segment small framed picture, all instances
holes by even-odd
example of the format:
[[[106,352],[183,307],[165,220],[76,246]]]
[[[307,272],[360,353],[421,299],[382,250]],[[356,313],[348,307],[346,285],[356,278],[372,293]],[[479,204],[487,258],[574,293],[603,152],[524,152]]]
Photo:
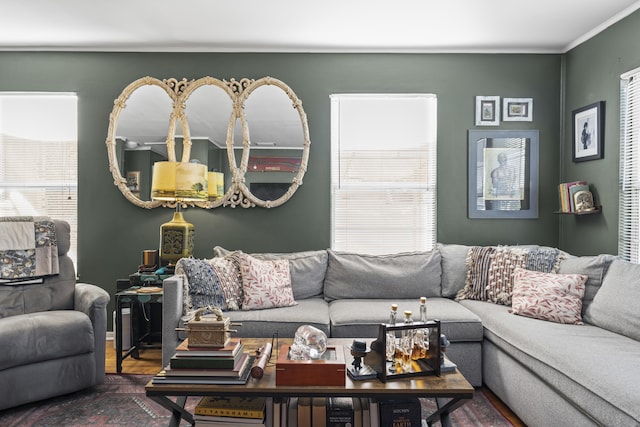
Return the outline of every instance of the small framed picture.
[[[476,96],[475,126],[498,126],[500,121],[500,96]]]
[[[531,122],[533,119],[533,98],[503,98],[503,112],[502,121],[527,121]]]
[[[604,155],[604,101],[600,101],[581,108],[577,109],[572,112],[572,133],[573,147],[572,151],[573,162],[579,162],[598,159],[602,159]]]

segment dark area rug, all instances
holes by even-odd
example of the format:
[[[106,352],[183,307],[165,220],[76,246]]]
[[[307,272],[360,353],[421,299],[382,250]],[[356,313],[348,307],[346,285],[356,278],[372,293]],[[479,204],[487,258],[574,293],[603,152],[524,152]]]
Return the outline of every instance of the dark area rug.
[[[0,412],[0,427],[81,427],[142,426],[146,427],[167,426],[169,422],[169,412],[145,396],[144,387],[152,377],[148,375],[107,375],[104,384],[78,392],[6,410]],[[510,427],[511,425],[487,399],[481,392],[476,391],[474,399],[455,411],[451,417],[452,425],[456,427],[486,426],[497,427]],[[432,399],[423,399],[423,409],[430,411],[436,406]],[[198,399],[190,398],[187,403],[187,408],[193,408]],[[184,421],[180,426],[189,426]]]

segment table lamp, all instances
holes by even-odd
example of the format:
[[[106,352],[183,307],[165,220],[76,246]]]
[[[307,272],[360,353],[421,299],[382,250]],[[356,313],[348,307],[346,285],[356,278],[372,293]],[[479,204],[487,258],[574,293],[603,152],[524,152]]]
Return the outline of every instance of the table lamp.
[[[208,200],[207,179],[207,168],[204,164],[189,162],[178,162],[164,161],[155,163],[153,169],[151,199],[156,200],[175,202],[176,208],[172,220],[160,226],[160,262],[161,266],[174,265],[180,258],[192,256],[194,247],[194,226],[185,220],[181,209],[187,202],[204,201]]]

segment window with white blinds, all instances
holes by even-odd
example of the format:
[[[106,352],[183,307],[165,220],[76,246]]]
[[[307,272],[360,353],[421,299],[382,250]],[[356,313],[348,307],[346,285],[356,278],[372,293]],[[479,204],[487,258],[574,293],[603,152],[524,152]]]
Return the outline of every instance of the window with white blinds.
[[[0,92],[0,216],[47,216],[68,221],[71,227],[71,247],[69,254],[76,263],[77,231],[77,95],[68,93]]]
[[[335,250],[374,254],[430,250],[436,243],[436,153],[437,131],[437,97],[432,94],[337,94],[331,96],[331,246]]]
[[[619,256],[626,260],[636,263],[640,263],[640,68],[621,75],[620,110],[620,160],[619,199]]]

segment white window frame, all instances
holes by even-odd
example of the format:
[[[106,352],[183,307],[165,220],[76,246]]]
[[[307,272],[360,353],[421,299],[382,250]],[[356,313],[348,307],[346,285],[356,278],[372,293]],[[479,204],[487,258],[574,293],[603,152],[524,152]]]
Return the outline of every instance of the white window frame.
[[[636,263],[640,263],[640,67],[620,75],[620,165],[619,188],[619,226],[618,253],[621,258]]]
[[[372,254],[380,254],[431,250],[437,241],[436,208],[437,106],[437,97],[433,94],[331,94],[331,248],[336,250]]]
[[[71,230],[71,245],[68,254],[77,267],[77,148],[78,144],[77,131],[77,111],[78,99],[76,93],[60,92],[0,92],[0,216],[47,216],[69,222]]]

